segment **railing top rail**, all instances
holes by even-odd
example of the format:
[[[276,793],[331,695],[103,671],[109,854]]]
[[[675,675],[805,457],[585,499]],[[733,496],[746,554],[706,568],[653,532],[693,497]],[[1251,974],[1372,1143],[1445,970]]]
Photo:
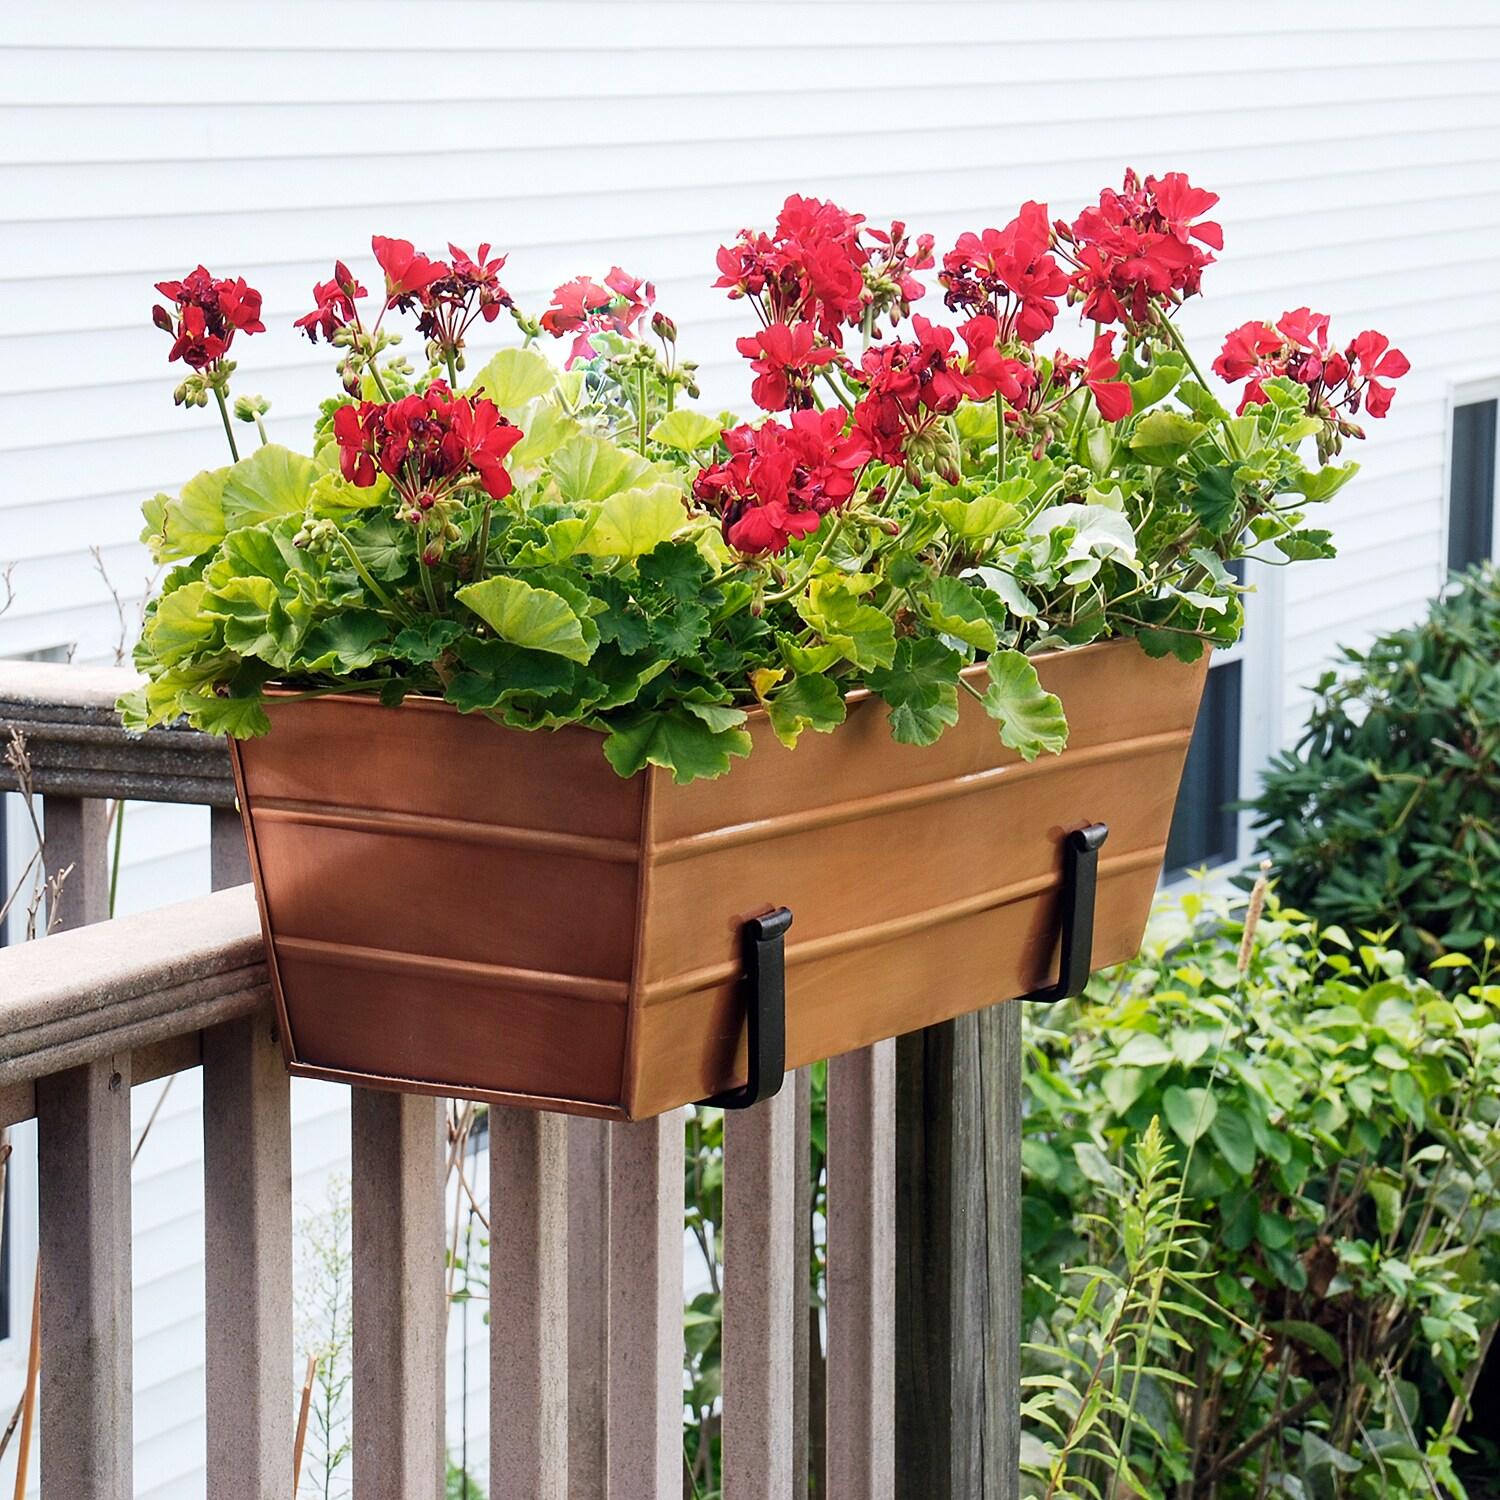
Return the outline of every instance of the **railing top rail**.
[[[54,663],[0,661],[0,741],[15,727],[26,736],[32,766],[34,791],[56,795],[131,799],[232,807],[236,798],[224,742],[186,727],[165,727],[135,736],[122,729],[113,707],[117,698],[137,686],[142,679],[130,669]],[[16,775],[0,760],[0,790],[18,790]]]
[[[248,884],[151,911],[52,934],[44,940],[0,949],[0,1087],[31,1081],[118,1053],[130,1052],[255,1012],[268,1003],[269,991],[261,935],[252,889]]]

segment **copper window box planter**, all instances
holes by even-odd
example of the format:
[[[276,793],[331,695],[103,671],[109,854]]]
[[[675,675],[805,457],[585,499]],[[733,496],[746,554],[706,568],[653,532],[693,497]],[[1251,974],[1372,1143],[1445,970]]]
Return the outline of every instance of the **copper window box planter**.
[[[1038,658],[1041,681],[1062,697],[1072,727],[1068,751],[1027,764],[1001,745],[992,720],[965,694],[959,723],[925,750],[893,743],[880,701],[854,694],[844,726],[785,751],[761,716],[752,716],[753,753],[724,778],[679,786],[657,768],[620,780],[586,728],[527,734],[417,698],[392,711],[359,696],[272,702],[270,736],[231,745],[287,1062],[294,1074],[618,1119],[641,1119],[731,1088],[745,1079],[745,1015],[738,989],[743,922],[780,905],[796,914],[785,948],[787,1067],[831,1056],[1041,987],[1057,969],[1057,899],[1064,835],[1093,822],[1111,828],[1099,865],[1094,962],[1099,967],[1135,953],[1149,912],[1207,665],[1152,659],[1124,640]]]

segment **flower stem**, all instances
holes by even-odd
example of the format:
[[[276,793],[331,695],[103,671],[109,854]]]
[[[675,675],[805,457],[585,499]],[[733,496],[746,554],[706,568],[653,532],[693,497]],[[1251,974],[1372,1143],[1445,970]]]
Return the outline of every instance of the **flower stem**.
[[[386,593],[369,572],[345,534],[339,528],[337,535],[354,569],[364,584],[386,609],[406,623],[411,623],[411,616]]]
[[[475,582],[484,579],[489,542],[493,501],[487,499],[483,509],[475,557]]]
[[[454,353],[451,348],[445,348],[444,352],[449,381],[450,389],[456,391],[458,386],[456,363]]]
[[[644,457],[646,450],[647,392],[647,373],[643,364],[638,371],[637,387],[638,403],[638,452]]]
[[[997,388],[994,394],[996,421],[997,459],[996,482],[1003,482],[1005,474],[1007,439],[1003,397]]]
[[[1207,381],[1170,317],[1164,314],[1157,320],[1167,340],[1182,357],[1189,370],[1204,389],[1208,390]],[[1227,421],[1224,426],[1224,434],[1233,458],[1242,462],[1245,456]]]
[[[238,462],[240,458],[234,436],[228,409],[223,391],[216,385],[213,390],[220,411],[224,429],[232,456],[234,462]]]
[[[260,438],[262,446],[267,445],[269,441],[261,415],[258,412],[255,417],[255,422]]]

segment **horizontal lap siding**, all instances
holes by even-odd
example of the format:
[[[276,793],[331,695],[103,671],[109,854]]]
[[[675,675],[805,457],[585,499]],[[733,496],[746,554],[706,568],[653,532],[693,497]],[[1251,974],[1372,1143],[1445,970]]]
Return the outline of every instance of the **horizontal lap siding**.
[[[1441,578],[1448,383],[1460,373],[1500,374],[1493,348],[1500,317],[1500,15],[1484,0],[1415,9],[1399,0],[1368,4],[1346,29],[1290,0],[1244,9],[1125,0],[982,3],[497,3],[493,0],[270,0],[245,13],[175,0],[154,4],[17,0],[0,14],[0,562],[16,558],[17,605],[0,623],[0,654],[78,641],[83,657],[110,657],[119,628],[114,603],[85,546],[96,543],[129,611],[152,569],[137,541],[139,499],[222,460],[213,414],[172,408],[164,338],[149,326],[150,283],[202,261],[262,287],[271,334],[242,343],[237,389],[269,396],[273,436],[300,443],[318,400],[332,388],[329,351],[293,342],[288,325],[337,254],[369,278],[368,234],[402,234],[430,247],[488,239],[513,256],[504,279],[524,305],[538,309],[557,280],[614,264],[654,276],[712,403],[743,405],[746,385],[730,341],[749,321],[711,289],[713,248],[747,221],[765,222],[790,189],[835,195],[876,218],[900,215],[948,243],[959,230],[1005,221],[1022,196],[1045,197],[1066,213],[1128,160],[1145,170],[1179,168],[1220,191],[1229,255],[1185,320],[1207,356],[1223,329],[1310,300],[1347,332],[1382,326],[1417,365],[1362,458],[1366,473],[1329,508],[1341,559],[1285,573],[1279,648],[1284,674],[1273,718],[1287,734],[1335,644],[1414,617]],[[164,1247],[137,1314],[142,1496],[190,1494],[197,1452],[196,1324],[187,1253],[197,1221],[173,1218],[185,1159],[146,1152],[136,1201],[144,1244]],[[126,904],[150,901],[194,878],[193,829],[143,811],[127,834]],[[342,1124],[326,1116],[307,1146],[335,1163],[345,1150]],[[175,1102],[157,1130],[194,1133]]]

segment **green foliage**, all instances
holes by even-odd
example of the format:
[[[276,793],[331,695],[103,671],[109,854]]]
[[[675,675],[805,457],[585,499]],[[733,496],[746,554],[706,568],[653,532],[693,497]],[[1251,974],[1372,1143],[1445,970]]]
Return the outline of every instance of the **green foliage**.
[[[1349,939],[1272,900],[1240,972],[1241,924],[1222,902],[1191,893],[1161,917],[1140,959],[1096,979],[1085,999],[1056,1007],[1029,1029],[1023,1223],[1030,1350],[1027,1454],[1041,1496],[1173,1495],[1183,1500],[1257,1500],[1266,1495],[1374,1500],[1464,1493],[1453,1466],[1485,1332],[1500,1315],[1500,985],[1482,982],[1447,996],[1412,974],[1398,949]],[[1169,1163],[1156,1163],[1158,1132]]]
[[[1303,388],[1268,380],[1266,404],[1234,419],[1186,373],[1193,367],[1168,327],[1143,321],[1121,353],[1132,409],[1118,423],[1103,422],[1093,401],[1066,401],[1006,444],[990,401],[925,413],[894,462],[860,459],[848,493],[781,552],[742,556],[723,540],[729,519],[698,478],[726,458],[728,417],[677,404],[696,392],[692,369],[616,333],[599,333],[591,356],[563,372],[531,345],[537,326],[517,313],[528,346],[499,351],[468,381],[466,399],[493,401],[514,445],[482,475],[474,451],[428,474],[419,443],[383,447],[342,473],[334,420],[354,399],[342,394],[322,404],[307,455],[271,443],[145,503],[145,538],[158,561],[178,563],[148,615],[135,658],[150,684],[120,704],[132,729],[184,718],[201,729],[245,738],[267,731],[266,686],[437,697],[516,729],[590,726],[621,776],[657,764],[681,781],[723,774],[751,745],[742,717],[763,711],[783,744],[838,728],[849,693],[866,687],[884,701],[896,740],[924,747],[982,704],[1004,742],[1028,760],[1066,745],[1065,706],[1039,689],[1030,656],[1112,637],[1136,637],[1148,653],[1192,660],[1239,635],[1241,588],[1223,562],[1258,551],[1287,559],[1330,555],[1329,534],[1303,527],[1303,508],[1331,497],[1353,468],[1309,468],[1298,454],[1322,426],[1306,414]],[[386,352],[396,335],[353,328],[344,340],[344,386],[368,403],[362,423],[461,369],[416,369]],[[823,376],[844,406],[863,394],[857,379],[831,365]],[[960,673],[989,663],[990,685],[980,693]]]
[[[1418,968],[1453,953],[1483,963],[1500,930],[1500,573],[1488,566],[1465,575],[1459,588],[1434,603],[1425,622],[1383,636],[1364,652],[1346,651],[1344,673],[1324,675],[1305,733],[1295,749],[1274,759],[1254,807],[1263,845],[1277,868],[1284,898],[1329,923],[1394,930],[1391,939]],[[1450,974],[1462,982],[1470,971],[1460,966]]]

